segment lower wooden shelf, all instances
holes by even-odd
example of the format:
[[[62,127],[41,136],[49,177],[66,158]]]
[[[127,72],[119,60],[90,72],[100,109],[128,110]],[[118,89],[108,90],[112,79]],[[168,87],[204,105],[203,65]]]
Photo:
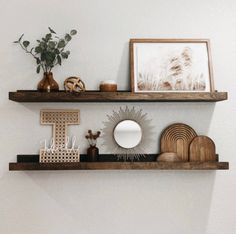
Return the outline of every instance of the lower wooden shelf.
[[[79,163],[9,163],[9,170],[12,171],[40,170],[229,170],[229,162],[81,162]]]
[[[116,155],[112,154],[100,154],[97,162],[87,162],[87,155],[81,153],[79,163],[39,163],[39,155],[17,155],[17,162],[9,163],[9,170],[12,171],[42,170],[229,170],[229,162],[166,162],[157,162],[156,160],[157,154],[146,154],[145,157],[141,157],[139,161],[129,162],[119,161]]]

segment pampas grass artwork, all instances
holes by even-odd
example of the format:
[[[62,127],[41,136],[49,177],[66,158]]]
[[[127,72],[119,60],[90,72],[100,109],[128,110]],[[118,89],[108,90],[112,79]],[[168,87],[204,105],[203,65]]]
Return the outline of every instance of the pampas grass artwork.
[[[140,92],[156,92],[166,91],[183,92],[210,92],[210,77],[208,51],[205,43],[136,43],[134,46],[134,81],[135,91]]]

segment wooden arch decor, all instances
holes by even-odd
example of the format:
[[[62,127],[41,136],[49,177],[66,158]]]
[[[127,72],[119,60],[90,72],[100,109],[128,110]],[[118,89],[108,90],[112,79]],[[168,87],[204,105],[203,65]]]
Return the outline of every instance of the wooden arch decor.
[[[174,152],[177,154],[178,158],[182,160],[183,161],[189,161],[189,146],[191,142],[197,135],[195,131],[189,126],[185,124],[181,123],[176,123],[167,127],[163,132],[161,136],[161,153],[170,152]]]
[[[217,161],[216,151],[214,142],[209,137],[205,136],[198,136],[194,138],[190,145],[189,160],[192,161]]]

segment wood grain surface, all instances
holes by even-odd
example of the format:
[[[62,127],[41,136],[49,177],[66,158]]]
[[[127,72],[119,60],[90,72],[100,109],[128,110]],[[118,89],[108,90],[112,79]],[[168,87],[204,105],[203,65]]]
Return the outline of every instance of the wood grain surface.
[[[217,161],[215,146],[214,142],[209,137],[205,136],[198,136],[194,138],[190,145],[189,156],[189,161]]]
[[[157,157],[157,161],[160,162],[176,162],[181,161],[177,155],[177,153],[171,152],[165,152],[167,153],[162,153]]]
[[[9,163],[9,170],[12,171],[39,170],[225,170],[229,168],[228,162],[82,162],[78,163]]]
[[[193,138],[197,136],[196,132],[189,126],[185,124],[181,123],[176,123],[169,126],[165,129],[161,135],[161,153],[169,152],[173,152],[177,154],[178,158],[182,160],[183,161],[189,161],[189,147],[190,143],[193,139]]]
[[[13,101],[20,102],[216,102],[220,101],[227,100],[227,92],[186,92],[182,93],[174,92],[147,93],[134,93],[127,91],[110,92],[88,91],[83,92],[79,93],[72,93],[63,91],[46,93],[32,90],[20,90],[16,92],[9,92],[9,99]]]

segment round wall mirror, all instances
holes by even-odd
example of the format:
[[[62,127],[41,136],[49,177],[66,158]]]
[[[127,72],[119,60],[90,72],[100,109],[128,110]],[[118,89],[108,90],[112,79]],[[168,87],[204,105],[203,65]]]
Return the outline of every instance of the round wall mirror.
[[[120,122],[115,126],[113,134],[114,134],[114,138],[117,144],[122,147],[128,149],[130,149],[135,147],[141,142],[142,136],[142,130],[140,125],[136,122],[132,120],[124,120]]]
[[[129,160],[140,159],[141,157],[145,157],[145,155],[153,138],[152,135],[153,126],[151,126],[151,120],[147,118],[147,114],[142,112],[142,109],[129,108],[127,106],[124,108],[120,107],[118,111],[113,111],[112,115],[107,115],[108,119],[104,124],[104,128],[102,129],[104,142],[103,145],[106,147],[107,151],[117,156],[117,159]]]

